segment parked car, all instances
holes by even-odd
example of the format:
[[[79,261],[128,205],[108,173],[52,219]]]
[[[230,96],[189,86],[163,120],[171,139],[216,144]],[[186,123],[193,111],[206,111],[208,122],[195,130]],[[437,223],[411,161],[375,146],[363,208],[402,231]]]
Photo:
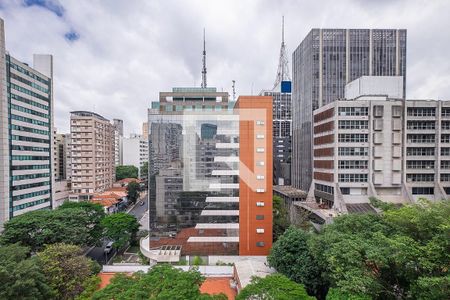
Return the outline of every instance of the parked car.
[[[112,251],[112,247],[113,243],[112,241],[110,242],[108,242],[104,249],[104,251],[107,255],[108,254]]]
[[[144,201],[140,201],[139,205],[142,206],[145,204]]]

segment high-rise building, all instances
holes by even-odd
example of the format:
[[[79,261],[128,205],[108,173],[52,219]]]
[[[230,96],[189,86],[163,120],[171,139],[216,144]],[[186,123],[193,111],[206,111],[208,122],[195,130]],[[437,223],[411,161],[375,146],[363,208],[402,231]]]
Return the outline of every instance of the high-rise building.
[[[290,167],[291,161],[291,140],[292,130],[291,125],[292,121],[291,110],[291,82],[288,58],[286,51],[286,46],[284,40],[284,18],[283,16],[282,33],[282,38],[277,76],[272,90],[262,91],[260,95],[267,96],[271,96],[273,100],[273,175],[274,185],[290,185],[291,171]]]
[[[5,49],[4,21],[0,19],[0,119],[0,219],[0,227],[8,220],[23,213],[52,206],[52,165],[53,99],[52,77],[53,73],[53,63],[51,55],[33,55],[33,68],[9,55]]]
[[[148,135],[149,131],[148,126],[148,122],[143,122],[142,127],[142,135],[145,140],[148,141]]]
[[[403,88],[405,92],[406,60],[406,30],[390,29],[312,29],[293,54],[293,75],[292,112],[293,116],[291,182],[294,187],[308,191],[312,178],[312,151],[313,147],[312,138],[313,111],[344,96],[344,88],[346,84],[361,76],[403,76]]]
[[[71,175],[72,189],[70,197],[71,200],[89,200],[94,193],[100,193],[111,187],[115,180],[114,151],[114,129],[109,120],[96,113],[85,111],[73,111],[70,118],[71,132],[71,158],[72,166]]]
[[[113,119],[114,137],[114,162],[115,166],[121,165],[125,164],[123,162],[123,146],[122,142],[123,136],[123,120],[117,119]]]
[[[68,150],[67,148],[69,144],[67,139],[70,139],[70,134],[60,134],[55,131],[54,140],[54,146],[55,154],[53,158],[54,177],[55,181],[63,180],[67,180],[67,166],[70,164],[67,162],[68,154],[67,155]]]
[[[173,93],[160,93],[160,103],[154,103],[149,111],[149,144],[150,176],[149,180],[150,206],[150,237],[144,243],[143,253],[149,257],[158,261],[176,260],[182,255],[266,255],[271,247],[272,237],[272,97],[258,96],[239,97],[234,110],[228,110],[228,93],[217,92],[214,88],[174,88]],[[179,249],[164,257],[159,254],[161,249]]]
[[[131,134],[130,136],[122,139],[123,153],[123,165],[132,165],[138,168],[140,177],[145,176],[144,174],[140,174],[141,166],[142,168],[147,161],[148,164],[148,157],[149,153],[148,148],[148,142],[140,135],[135,134]]]

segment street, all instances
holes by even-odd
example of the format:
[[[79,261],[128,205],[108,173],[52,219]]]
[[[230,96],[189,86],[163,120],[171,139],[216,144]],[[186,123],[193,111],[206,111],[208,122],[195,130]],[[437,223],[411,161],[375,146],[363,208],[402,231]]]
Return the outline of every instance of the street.
[[[106,255],[104,251],[104,247],[106,246],[107,242],[103,242],[105,243],[101,246],[103,247],[93,247],[87,254],[86,252],[86,256],[96,261],[101,265],[103,265],[107,263],[107,259],[108,261],[113,256],[116,251],[113,247],[112,251],[108,254]]]
[[[126,212],[131,215],[135,216],[138,221],[143,217],[145,213],[148,209],[148,193],[146,193],[144,197],[137,200],[135,205],[130,209]],[[144,205],[140,205],[140,201],[144,201]]]

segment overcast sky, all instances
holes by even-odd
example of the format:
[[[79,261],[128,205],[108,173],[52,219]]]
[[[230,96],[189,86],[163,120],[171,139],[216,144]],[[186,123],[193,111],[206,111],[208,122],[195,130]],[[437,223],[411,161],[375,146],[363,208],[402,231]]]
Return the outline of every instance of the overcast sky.
[[[208,84],[231,93],[231,80],[236,80],[236,94],[248,94],[272,87],[276,75],[281,37],[281,16],[285,14],[285,27],[287,48],[290,62],[292,53],[311,28],[404,28],[408,30],[407,57],[407,98],[429,98],[450,99],[450,17],[450,1],[444,0],[377,0],[286,1],[216,0],[202,1],[140,0],[0,0],[0,17],[5,20],[6,46],[11,55],[32,65],[32,53],[49,53],[54,55],[55,113],[55,124],[59,132],[69,132],[69,112],[73,110],[93,110],[110,119],[119,118],[124,120],[125,133],[140,132],[150,102],[158,100],[158,93],[176,86],[200,86],[201,77],[202,33],[206,27]]]

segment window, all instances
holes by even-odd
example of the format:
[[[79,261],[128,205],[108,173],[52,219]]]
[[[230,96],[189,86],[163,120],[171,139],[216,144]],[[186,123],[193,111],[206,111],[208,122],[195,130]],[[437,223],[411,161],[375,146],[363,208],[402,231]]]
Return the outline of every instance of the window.
[[[264,215],[256,215],[256,220],[264,220]]]
[[[433,134],[408,134],[407,137],[407,142],[410,143],[434,143],[435,141],[435,135]]]
[[[259,188],[257,188],[256,191],[258,193],[264,193],[265,191],[265,189]]]
[[[261,180],[265,179],[265,176],[263,175],[258,175],[256,176],[257,180]]]
[[[407,115],[410,116],[435,116],[435,108],[433,107],[408,107],[407,110]]]
[[[334,194],[334,188],[331,186],[324,185],[322,184],[317,184],[316,182],[315,186],[315,190],[323,192],[329,194]]]
[[[412,190],[412,194],[415,195],[433,195],[434,193],[434,188],[432,187],[413,187]]]
[[[368,154],[368,148],[366,147],[339,147],[338,150],[338,155],[341,156],[367,156]]]
[[[450,107],[443,107],[442,109],[441,116],[445,116],[446,117],[450,116]]]
[[[263,234],[264,233],[264,229],[262,228],[257,228],[256,231],[256,233],[261,234]]]
[[[338,164],[338,168],[341,169],[367,169],[368,167],[368,161],[366,160],[339,160]]]
[[[264,139],[265,135],[264,137],[264,134],[257,134],[256,137],[258,139]]]
[[[345,195],[349,195],[350,193],[350,188],[346,187],[341,187],[340,189],[342,194]]]
[[[259,207],[264,207],[264,202],[258,201],[260,202],[256,202],[256,206]]]
[[[435,128],[435,121],[407,121],[407,129],[414,130],[434,130]]]
[[[338,178],[339,182],[367,182],[368,176],[367,174],[339,174]]]
[[[443,121],[441,124],[441,129],[446,130],[450,130],[450,121]]]
[[[340,142],[344,142],[348,143],[353,142],[368,142],[368,134],[339,134],[338,137],[338,141]]]
[[[265,123],[265,122],[261,120],[257,120],[256,123],[256,125],[264,125]]]
[[[441,155],[444,156],[449,156],[450,154],[450,148],[446,147],[442,147],[444,148],[441,148]]]
[[[450,169],[450,161],[446,160],[442,160],[441,163],[441,169]]]
[[[434,161],[430,161],[424,160],[426,161],[420,161],[408,160],[407,163],[407,168],[412,169],[433,169],[434,167]]]
[[[450,135],[448,134],[442,134],[441,137],[441,142],[444,143],[450,143]]]
[[[441,174],[440,177],[440,181],[446,182],[450,181],[450,174]]]
[[[407,174],[406,178],[407,182],[430,182],[434,181],[434,174],[422,174],[418,173],[420,174]]]
[[[339,129],[368,129],[368,121],[362,120],[339,120],[339,124],[338,125]]]
[[[435,148],[419,147],[407,147],[407,156],[434,156],[435,154]],[[444,148],[443,149],[442,147],[441,152]],[[446,149],[450,149],[450,148],[448,148]]]
[[[258,247],[264,247],[265,245],[265,243],[263,242],[257,242],[256,245]]]
[[[263,161],[258,161],[257,164],[259,166],[264,166],[265,164],[265,162]]]
[[[339,107],[338,111],[338,115],[341,116],[367,116],[368,114],[368,108],[366,107]]]

